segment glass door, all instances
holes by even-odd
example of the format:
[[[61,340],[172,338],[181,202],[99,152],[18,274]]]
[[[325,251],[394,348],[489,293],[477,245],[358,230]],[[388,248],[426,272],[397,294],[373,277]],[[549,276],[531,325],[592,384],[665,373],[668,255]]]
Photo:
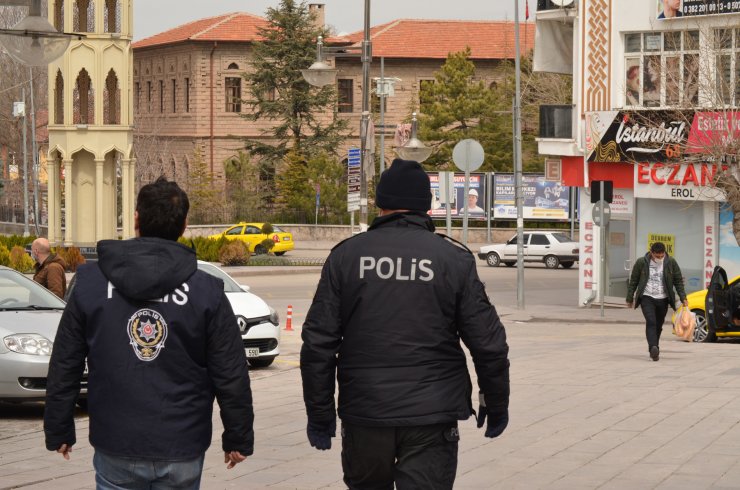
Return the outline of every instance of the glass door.
[[[632,265],[631,249],[633,250],[631,224],[631,219],[620,219],[612,217],[607,228],[606,251],[606,287],[605,300],[611,302],[624,303],[628,287],[629,276]]]

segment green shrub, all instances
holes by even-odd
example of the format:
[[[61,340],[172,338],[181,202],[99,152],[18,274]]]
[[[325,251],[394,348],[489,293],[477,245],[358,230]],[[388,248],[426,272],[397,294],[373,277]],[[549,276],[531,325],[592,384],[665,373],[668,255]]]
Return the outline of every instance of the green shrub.
[[[255,252],[257,251],[260,246],[264,248],[267,253],[268,253],[275,247],[275,243],[271,238],[267,238],[263,240],[255,247]]]
[[[66,265],[66,270],[70,272],[76,272],[79,265],[83,265],[86,261],[85,257],[81,253],[78,247],[71,247],[66,248],[62,247],[56,247],[55,253],[65,261]]]
[[[269,223],[264,223],[262,227],[261,232],[268,235],[274,233],[274,227]]]
[[[9,257],[9,266],[18,271],[24,273],[32,271],[35,263],[33,259],[26,253],[24,247],[17,245],[10,250]]]
[[[217,239],[213,239],[199,236],[189,238],[179,237],[178,242],[190,247],[194,247],[197,259],[200,260],[210,262],[220,262],[220,251],[223,246],[229,242],[229,240],[222,236]]]
[[[9,250],[4,244],[0,243],[0,265],[7,266],[11,265],[10,264],[10,252]]]
[[[246,243],[240,240],[233,240],[223,245],[219,252],[219,262],[225,266],[240,266],[247,265],[250,259],[250,254]]]

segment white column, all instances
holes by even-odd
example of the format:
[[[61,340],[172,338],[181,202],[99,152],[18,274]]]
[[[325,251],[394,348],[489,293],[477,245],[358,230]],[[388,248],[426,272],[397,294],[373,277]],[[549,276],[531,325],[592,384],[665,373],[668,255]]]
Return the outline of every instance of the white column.
[[[96,242],[104,239],[104,217],[105,209],[103,197],[104,191],[104,177],[103,173],[105,160],[97,159],[95,161],[96,168],[95,183],[95,204],[96,208],[95,213],[95,238]]]
[[[58,176],[59,166],[57,158],[53,157],[48,159],[47,163],[48,175],[48,183],[47,204],[48,214],[47,218],[48,234],[47,238],[52,246],[56,245],[58,240],[62,238],[57,233],[58,209],[56,205],[59,180]]]
[[[73,233],[74,227],[74,201],[73,197],[74,193],[73,186],[73,159],[64,159],[63,161],[65,174],[65,232],[64,245],[69,247],[74,245],[75,237]]]

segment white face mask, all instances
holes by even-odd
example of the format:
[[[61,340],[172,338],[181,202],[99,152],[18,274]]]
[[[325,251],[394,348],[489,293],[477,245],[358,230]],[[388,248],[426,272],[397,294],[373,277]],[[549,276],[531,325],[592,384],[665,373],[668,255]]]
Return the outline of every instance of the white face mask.
[[[663,263],[664,259],[664,257],[660,258],[657,258],[653,257],[653,261],[655,262],[659,265]]]

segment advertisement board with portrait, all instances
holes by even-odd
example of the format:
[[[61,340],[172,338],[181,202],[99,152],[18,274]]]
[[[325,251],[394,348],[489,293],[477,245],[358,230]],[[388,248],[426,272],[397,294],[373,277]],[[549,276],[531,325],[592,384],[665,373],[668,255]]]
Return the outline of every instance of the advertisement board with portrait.
[[[663,20],[677,18],[683,16],[683,9],[682,0],[657,0],[657,19]],[[699,0],[704,4],[707,0]],[[686,0],[690,2],[692,0]]]
[[[546,181],[544,175],[538,174],[529,174],[522,177],[523,213],[523,219],[539,219],[564,220],[569,218],[570,207],[570,188],[557,182]],[[494,218],[507,219],[517,219],[517,213],[515,197],[516,193],[515,178],[514,174],[504,174],[496,173],[494,177],[493,212]]]
[[[460,218],[464,216],[464,208],[467,201],[469,208],[469,218],[474,219],[486,219],[485,205],[487,201],[486,190],[486,179],[484,173],[476,173],[470,174],[468,197],[465,196],[465,173],[455,173],[453,177],[453,191],[448,197],[440,184],[440,173],[436,172],[428,173],[430,179],[432,195],[432,205],[429,214],[434,218],[445,218],[447,214],[447,209],[449,205],[451,217]]]

